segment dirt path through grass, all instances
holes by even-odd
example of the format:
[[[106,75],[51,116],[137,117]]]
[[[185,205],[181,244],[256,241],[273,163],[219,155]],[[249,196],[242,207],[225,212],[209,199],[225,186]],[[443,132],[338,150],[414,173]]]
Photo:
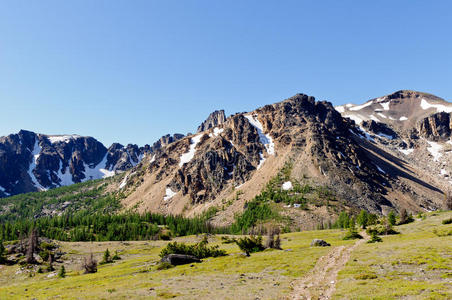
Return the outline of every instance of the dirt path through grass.
[[[351,246],[339,246],[334,248],[326,255],[321,257],[317,262],[314,268],[303,278],[292,283],[293,291],[289,298],[290,299],[302,300],[307,299],[317,299],[322,300],[331,298],[335,290],[337,274],[345,265],[350,258],[351,253],[360,245],[365,242],[368,238],[365,232],[361,233],[365,238],[357,241]]]

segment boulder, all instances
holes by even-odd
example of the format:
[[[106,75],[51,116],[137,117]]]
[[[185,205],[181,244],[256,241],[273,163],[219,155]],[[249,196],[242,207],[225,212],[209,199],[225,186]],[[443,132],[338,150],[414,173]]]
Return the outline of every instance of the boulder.
[[[191,255],[177,254],[171,254],[164,256],[161,260],[162,264],[164,262],[169,263],[172,265],[180,265],[192,263],[196,262],[197,263],[201,262],[201,260],[196,257]]]
[[[330,244],[323,240],[319,239],[313,239],[310,245],[311,247],[318,246],[322,247],[331,246]]]

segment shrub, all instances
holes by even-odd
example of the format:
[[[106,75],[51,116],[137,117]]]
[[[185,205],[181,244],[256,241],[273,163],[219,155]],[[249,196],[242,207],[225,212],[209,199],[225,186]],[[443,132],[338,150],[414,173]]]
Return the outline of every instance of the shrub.
[[[159,264],[158,264],[156,269],[159,270],[164,270],[169,269],[175,266],[173,266],[173,265],[167,262],[163,262]]]
[[[158,237],[159,237],[160,240],[164,240],[166,241],[171,240],[171,236],[167,233],[164,233],[160,232]]]
[[[162,258],[169,254],[180,254],[191,255],[196,257],[200,259],[210,257],[226,256],[226,250],[220,250],[218,245],[210,247],[207,246],[208,243],[207,236],[205,236],[202,241],[196,244],[192,245],[187,245],[183,243],[176,243],[178,242],[168,243],[167,245],[159,254]]]
[[[0,264],[4,263],[5,261],[6,263],[6,252],[5,248],[3,244],[3,240],[1,238],[0,240]]]
[[[368,241],[366,242],[369,243],[382,242],[382,240],[377,234],[375,231],[372,231],[371,234],[371,239]]]
[[[119,255],[117,250],[116,249],[114,256],[112,257],[112,261],[118,260],[122,259],[121,258]]]
[[[372,273],[373,274],[367,273],[362,273],[364,274],[359,274],[355,276],[355,279],[359,280],[376,279],[377,277],[377,275]]]
[[[254,253],[257,252],[262,251],[266,248],[262,245],[262,237],[260,236],[249,236],[251,237],[247,237],[241,238],[235,241],[237,245],[241,250],[245,252],[247,256],[250,256],[250,253]]]
[[[58,277],[63,278],[67,277],[66,276],[66,271],[64,265],[63,265],[60,270],[58,274]]]
[[[447,225],[448,224],[452,224],[452,217],[447,219],[446,219],[442,221],[442,224]]]
[[[372,236],[372,234],[381,235],[390,235],[399,234],[399,232],[395,231],[392,226],[388,223],[384,224],[378,225],[372,227],[368,227],[368,228],[366,231],[368,234]]]
[[[221,239],[223,244],[228,244],[235,243],[236,239],[235,238],[231,238],[227,236],[222,236]]]
[[[433,232],[433,233],[439,237],[452,236],[452,229],[448,230],[449,229],[441,230],[434,229]]]
[[[103,260],[99,263],[101,264],[105,264],[113,262],[113,261],[110,254],[108,247],[104,253],[103,258]]]
[[[343,240],[361,239],[364,238],[355,230],[353,231],[348,231],[343,238]]]
[[[398,225],[401,225],[410,223],[414,221],[414,219],[412,215],[408,215],[406,210],[404,209],[402,209],[400,215],[400,219]]]

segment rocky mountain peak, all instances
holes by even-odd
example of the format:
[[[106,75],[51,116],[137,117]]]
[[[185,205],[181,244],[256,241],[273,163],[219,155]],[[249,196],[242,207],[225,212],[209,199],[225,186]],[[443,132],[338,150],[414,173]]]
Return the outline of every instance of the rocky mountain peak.
[[[224,110],[217,110],[213,112],[212,112],[204,122],[198,127],[197,131],[198,133],[218,126],[222,124],[226,121],[226,117],[225,112]]]

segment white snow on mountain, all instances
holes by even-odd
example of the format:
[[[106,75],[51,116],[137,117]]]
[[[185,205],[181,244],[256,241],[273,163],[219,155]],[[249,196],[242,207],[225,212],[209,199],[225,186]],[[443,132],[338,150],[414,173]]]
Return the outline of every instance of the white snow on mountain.
[[[47,137],[52,144],[55,143],[59,142],[63,142],[67,143],[74,139],[81,137],[80,135],[54,135],[52,136],[47,136]]]
[[[398,149],[399,151],[406,155],[407,155],[411,154],[414,150],[415,149]]]
[[[166,190],[166,194],[164,198],[162,199],[165,201],[169,200],[170,199],[176,195],[177,193],[178,192],[174,192],[171,190],[172,189],[167,187]]]
[[[385,103],[380,103],[381,107],[382,106],[384,110],[388,111],[390,108],[389,109],[390,102],[383,102]]]
[[[349,110],[353,111],[357,111],[362,109],[373,104],[373,101],[370,101],[366,103],[361,105],[350,107]]]
[[[41,150],[41,148],[37,139],[36,140],[33,149],[34,150],[30,150],[32,155],[32,162],[30,163],[28,173],[34,186],[40,190],[43,191],[48,190],[40,184],[35,176],[33,172],[36,167],[38,158],[39,158]]]
[[[437,112],[442,112],[451,113],[452,111],[452,106],[448,106],[441,104],[432,104],[427,101],[428,100],[422,99],[421,102],[421,108],[425,110],[432,108],[436,108]]]
[[[438,143],[430,141],[427,141],[427,143],[431,146],[426,149],[432,154],[434,162],[435,161],[439,161],[439,160],[442,155],[443,154],[439,152],[442,150],[442,145],[441,145]]]
[[[60,165],[57,176],[60,180],[59,186],[64,186],[74,184],[72,177],[72,174],[70,173],[69,166],[67,166],[64,173],[62,172],[63,170],[62,162],[60,160]]]
[[[335,108],[338,112],[342,113],[346,111],[345,110],[344,106],[336,106]]]
[[[191,138],[191,143],[188,152],[181,155],[179,165],[179,167],[181,167],[186,163],[187,163],[192,160],[195,154],[197,145],[200,141],[203,135],[204,134],[199,134]]]
[[[115,175],[115,171],[111,171],[106,168],[107,160],[107,155],[106,153],[102,161],[95,166],[89,166],[88,164],[84,163],[85,174],[85,178],[81,181],[111,177],[111,176]]]
[[[282,186],[283,191],[284,190],[288,190],[292,189],[293,186],[291,181],[286,181],[288,182],[284,182]]]
[[[404,121],[408,120],[408,118],[404,116],[403,116],[399,118],[399,121]]]
[[[258,121],[257,116],[257,115],[253,116],[249,115],[245,115],[245,118],[247,118],[251,124],[253,126],[257,129],[261,143],[264,145],[269,155],[273,155],[275,154],[274,147],[274,143],[272,137],[268,134],[264,134],[262,124]]]

